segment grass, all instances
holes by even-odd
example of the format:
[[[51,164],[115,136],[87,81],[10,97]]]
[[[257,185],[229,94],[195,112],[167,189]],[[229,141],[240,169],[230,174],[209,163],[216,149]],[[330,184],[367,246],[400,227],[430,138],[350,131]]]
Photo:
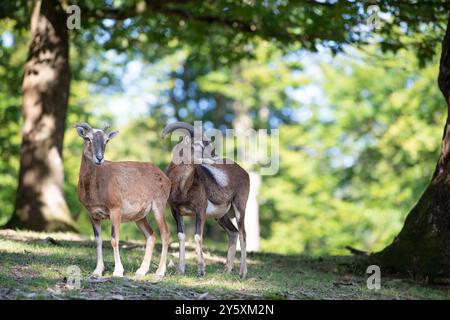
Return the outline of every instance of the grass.
[[[222,250],[205,246],[206,276],[197,278],[196,258],[192,244],[188,245],[186,275],[182,276],[176,273],[177,253],[176,243],[172,244],[169,253],[167,276],[161,281],[157,281],[152,273],[156,271],[160,247],[158,247],[153,257],[150,273],[144,279],[135,279],[134,272],[140,265],[143,254],[144,242],[122,242],[121,249],[122,260],[125,270],[125,278],[112,278],[112,272],[114,263],[109,241],[104,241],[105,274],[103,278],[90,280],[89,276],[95,267],[95,249],[92,240],[69,234],[50,234],[2,230],[0,234],[0,299],[446,299],[450,298],[449,288],[444,286],[429,286],[406,279],[382,277],[381,290],[371,290],[367,289],[364,259],[353,257],[324,257],[316,258],[299,255],[283,255],[268,253],[249,253],[248,258],[249,276],[243,281],[238,276],[238,261],[236,261],[235,268],[231,274],[224,274],[223,269],[226,253]],[[72,290],[68,282],[68,268],[73,265],[79,267],[81,272],[81,288]]]

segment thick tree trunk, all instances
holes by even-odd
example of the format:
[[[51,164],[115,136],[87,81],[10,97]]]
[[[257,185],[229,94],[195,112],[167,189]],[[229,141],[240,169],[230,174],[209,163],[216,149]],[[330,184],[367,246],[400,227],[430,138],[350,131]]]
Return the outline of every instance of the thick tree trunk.
[[[63,185],[64,177],[62,157],[62,149],[69,92],[70,76],[68,53],[68,32],[66,26],[66,15],[57,0],[35,0],[31,21],[31,31],[32,39],[29,50],[29,55],[24,68],[23,89],[23,108],[24,124],[22,134],[22,139],[19,180],[14,214],[5,227],[43,231],[74,230],[74,223],[70,215],[63,193]]]
[[[432,278],[441,277],[450,277],[450,120],[447,116],[447,120],[444,130],[441,146],[441,153],[432,179],[428,187],[416,205],[409,214],[401,231],[392,243],[382,251],[372,256],[373,260],[385,268],[390,268],[395,271]],[[448,112],[450,105],[449,97],[450,91],[450,17],[443,42],[438,81],[440,89],[444,95]]]

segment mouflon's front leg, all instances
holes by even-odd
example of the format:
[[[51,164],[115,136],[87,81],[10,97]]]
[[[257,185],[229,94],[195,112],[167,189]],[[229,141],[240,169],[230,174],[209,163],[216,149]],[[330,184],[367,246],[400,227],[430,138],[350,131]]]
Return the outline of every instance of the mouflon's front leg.
[[[111,232],[111,244],[113,248],[114,254],[115,266],[113,274],[113,276],[118,277],[123,277],[124,268],[121,262],[119,251],[120,226],[121,220],[120,211],[116,210],[117,211],[112,211],[111,216],[112,227]]]
[[[96,244],[97,256],[97,262],[96,267],[92,274],[94,276],[101,277],[104,270],[104,265],[102,251],[101,225],[99,220],[97,220],[91,219],[92,224],[94,233],[94,236]]]

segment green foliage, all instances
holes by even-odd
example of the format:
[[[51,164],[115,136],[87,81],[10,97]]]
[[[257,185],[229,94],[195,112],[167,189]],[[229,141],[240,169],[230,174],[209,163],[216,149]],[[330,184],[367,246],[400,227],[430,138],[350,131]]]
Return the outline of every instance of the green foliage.
[[[93,48],[97,51],[114,49],[129,56],[139,55],[153,62],[170,52],[189,46],[196,61],[214,67],[237,62],[243,58],[254,57],[254,42],[263,39],[285,50],[301,47],[305,49],[315,51],[323,47],[329,48],[334,52],[341,52],[346,44],[364,45],[370,42],[377,42],[384,51],[397,51],[402,48],[407,48],[415,52],[423,64],[436,54],[436,46],[443,37],[450,7],[450,3],[445,0],[421,1],[337,1],[333,0],[321,1],[317,0],[299,1],[292,0],[274,1],[237,0],[217,1],[194,1],[102,0],[76,0],[69,3],[80,7],[82,15],[82,30],[72,34],[72,41],[81,52]],[[10,18],[16,21],[19,28],[28,27],[32,4],[30,0],[10,0],[0,2],[0,19]],[[376,28],[369,24],[375,13]],[[419,35],[411,42],[411,34]],[[68,4],[64,1],[59,1],[64,7]]]
[[[105,39],[100,45],[107,49],[115,49],[125,52],[135,52],[153,58],[189,45],[196,60],[214,67],[237,62],[244,58],[253,57],[255,40],[263,39],[285,49],[301,46],[306,49],[314,51],[324,46],[335,52],[341,52],[346,44],[365,44],[369,41],[377,41],[384,51],[396,51],[402,48],[409,48],[417,53],[421,62],[426,62],[434,55],[436,46],[442,39],[444,32],[443,25],[447,22],[450,5],[446,0],[409,2],[377,1],[376,13],[380,12],[377,29],[372,26],[367,26],[369,18],[374,12],[369,8],[375,4],[369,1],[299,1],[256,1],[252,0],[240,1],[104,1],[80,0],[73,3],[79,5],[85,17],[84,27],[90,31],[84,36],[90,42],[101,36]],[[414,42],[408,37],[413,33],[421,36]],[[100,19],[112,19],[114,24],[100,23]],[[16,11],[20,9],[7,8]]]
[[[258,43],[254,49],[254,57],[244,59],[232,66],[214,70],[199,78],[198,84],[201,91],[213,93],[217,96],[225,96],[226,102],[221,104],[218,100],[216,111],[225,114],[229,111],[233,117],[238,117],[241,113],[250,118],[250,126],[256,129],[274,127],[281,123],[291,122],[293,107],[296,103],[288,93],[289,91],[307,83],[308,79],[301,73],[302,65],[295,59],[287,59],[285,55],[269,43],[264,41]]]
[[[21,80],[20,76],[23,64],[26,58],[27,51],[26,40],[19,31],[13,31],[14,22],[10,20],[0,20],[0,79],[0,123],[0,206],[2,209],[0,215],[0,225],[4,225],[13,209],[19,166],[20,137],[21,123],[21,101],[20,96]]]
[[[305,252],[309,254],[344,254],[347,244],[369,251],[379,250],[386,246],[400,230],[406,213],[410,210],[425,188],[431,177],[438,155],[441,132],[445,117],[445,103],[436,84],[437,64],[433,63],[423,69],[419,69],[417,59],[410,53],[403,51],[394,56],[384,55],[385,63],[380,66],[371,55],[353,51],[354,58],[347,56],[339,57],[331,63],[321,63],[322,77],[321,86],[327,100],[324,104],[301,106],[311,110],[312,117],[300,124],[281,127],[281,168],[277,176],[265,178],[261,191],[262,213],[262,225],[272,222],[269,229],[264,230],[263,248],[280,252]]]

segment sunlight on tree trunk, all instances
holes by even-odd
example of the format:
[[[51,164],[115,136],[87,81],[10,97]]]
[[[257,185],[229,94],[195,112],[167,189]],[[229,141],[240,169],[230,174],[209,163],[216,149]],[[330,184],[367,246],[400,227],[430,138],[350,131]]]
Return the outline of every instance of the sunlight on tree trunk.
[[[250,178],[250,187],[249,198],[247,202],[246,212],[245,227],[246,227],[247,249],[248,252],[255,251],[259,251],[260,245],[259,211],[258,194],[261,181],[261,177],[259,173],[252,171],[249,172]]]
[[[432,179],[428,187],[416,205],[409,214],[401,231],[392,244],[379,253],[374,254],[372,258],[384,267],[409,274],[414,276],[418,275],[426,277],[450,277],[450,136],[449,119],[448,116],[442,140],[440,156]],[[450,103],[449,97],[450,93],[450,17],[449,19],[445,37],[443,41],[438,82],[447,103],[447,111],[449,111]]]
[[[43,0],[35,1],[31,21],[31,41],[28,58],[24,68],[23,91],[23,109],[24,125],[22,131],[22,139],[19,180],[14,213],[6,227],[44,231],[69,230],[76,230],[64,197],[63,190],[64,175],[62,157],[62,149],[69,92],[70,78],[68,55],[68,35],[66,25],[66,15],[58,1]]]
[[[261,175],[251,169],[248,170],[250,177],[250,190],[246,208],[245,219],[245,223],[247,246],[247,251],[259,251],[259,245],[260,236],[259,225],[259,214],[258,191],[261,180]],[[252,121],[245,106],[234,100],[233,105],[235,116],[233,123],[234,129],[238,132],[244,132],[248,129],[252,129]],[[236,249],[240,250],[239,241]]]

